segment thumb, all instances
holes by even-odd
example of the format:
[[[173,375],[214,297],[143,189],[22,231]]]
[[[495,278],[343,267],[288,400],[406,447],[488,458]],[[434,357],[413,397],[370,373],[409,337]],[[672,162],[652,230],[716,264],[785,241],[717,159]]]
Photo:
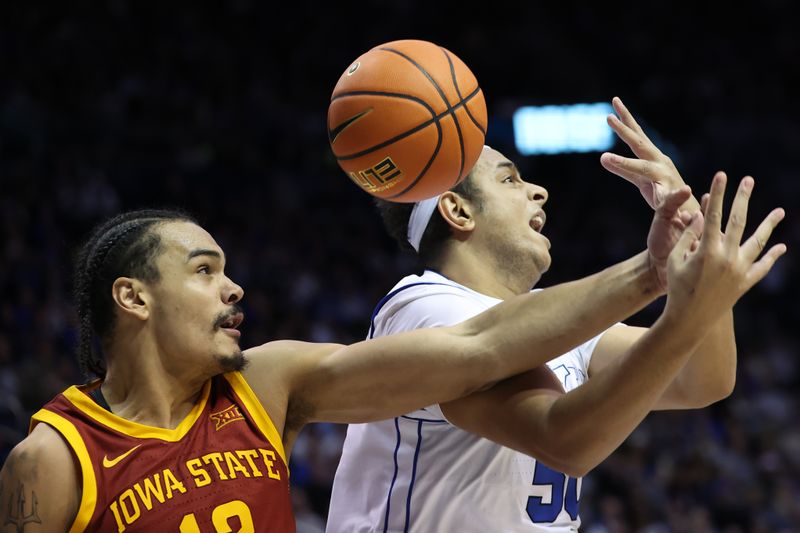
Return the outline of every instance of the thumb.
[[[671,219],[677,214],[678,210],[691,196],[691,190],[689,186],[685,185],[680,188],[669,191],[658,206],[657,205],[656,211],[660,217]]]
[[[693,243],[697,241],[702,233],[703,224],[704,222],[702,214],[700,212],[696,212],[692,217],[691,221],[687,227],[684,230],[680,238],[676,244],[671,255],[675,257],[682,258],[689,254],[692,248]]]

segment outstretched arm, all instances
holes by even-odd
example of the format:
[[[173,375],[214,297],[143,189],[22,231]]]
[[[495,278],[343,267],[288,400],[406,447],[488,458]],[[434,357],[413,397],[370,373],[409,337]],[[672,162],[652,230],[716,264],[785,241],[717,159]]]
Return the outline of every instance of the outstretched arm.
[[[719,225],[724,177],[718,174],[714,182],[714,207],[705,224],[703,241],[694,253],[690,252],[692,234],[699,235],[699,214],[683,238],[683,244],[672,253],[668,272],[670,287],[665,311],[653,326],[632,343],[622,354],[584,384],[566,394],[560,394],[548,379],[546,370],[542,369],[509,379],[484,392],[443,405],[443,411],[450,421],[462,428],[528,454],[569,475],[581,476],[607,457],[633,430],[660,399],[704,335],[706,328],[767,272],[786,248],[778,244],[757,261],[761,247],[782,217],[782,210],[773,211],[748,241],[739,247],[741,232],[738,224],[744,220],[752,179],[746,178],[740,186],[725,235],[720,234]]]
[[[653,409],[679,409],[703,407],[728,396],[735,386],[737,354],[732,309],[724,313],[717,322],[710,327],[707,335],[701,344],[696,347],[684,367]],[[616,96],[612,102],[616,114],[608,115],[608,124],[629,147],[636,157],[630,158],[605,152],[601,157],[601,163],[605,169],[635,184],[649,205],[654,208],[668,192],[684,186],[684,181],[671,159],[660,150],[650,139],[621,100]],[[624,353],[647,331],[643,328],[614,328],[604,335],[593,354],[589,370],[590,377],[596,375]],[[681,207],[684,217],[691,216],[700,209],[700,203],[691,196]],[[661,256],[666,259],[667,252]]]
[[[266,344],[246,351],[250,364],[244,373],[247,381],[268,409],[278,429],[290,441],[284,430],[295,431],[307,422],[324,421],[350,423],[384,419],[414,410],[427,405],[448,401],[481,389],[487,385],[538,366],[595,336],[611,325],[637,311],[661,294],[651,269],[647,251],[587,278],[510,299],[463,323],[452,327],[423,329],[361,342],[349,346],[312,344],[286,341]],[[283,406],[274,400],[276,395],[286,398]],[[280,420],[280,412],[286,412],[286,420]]]

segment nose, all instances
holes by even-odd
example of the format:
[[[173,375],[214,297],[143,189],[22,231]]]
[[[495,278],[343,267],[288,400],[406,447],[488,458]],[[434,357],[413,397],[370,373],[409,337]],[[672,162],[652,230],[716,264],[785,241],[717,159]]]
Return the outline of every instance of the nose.
[[[532,183],[528,183],[528,196],[530,200],[541,204],[541,206],[545,204],[549,196],[547,190],[543,187]]]
[[[230,279],[226,277],[226,285],[223,291],[223,301],[226,303],[231,304],[239,302],[243,297],[244,292],[242,287],[237,284]]]

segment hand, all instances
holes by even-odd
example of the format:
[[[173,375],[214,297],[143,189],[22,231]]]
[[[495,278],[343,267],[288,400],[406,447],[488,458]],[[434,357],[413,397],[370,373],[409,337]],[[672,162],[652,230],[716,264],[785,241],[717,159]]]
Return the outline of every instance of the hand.
[[[740,297],[767,275],[778,258],[786,252],[785,244],[776,244],[761,256],[767,242],[775,227],[785,216],[784,210],[780,208],[774,209],[761,223],[751,237],[741,244],[750,196],[755,182],[750,176],[742,179],[733,202],[730,215],[723,234],[721,228],[723,196],[727,179],[725,173],[719,171],[714,177],[706,207],[706,216],[696,213],[671,253],[667,264],[668,296],[665,314],[670,313],[685,318],[686,313],[691,313],[697,326],[712,324],[721,314],[733,306]]]
[[[655,209],[663,202],[670,191],[679,189],[685,185],[684,181],[670,158],[660,151],[648,137],[619,98],[615,97],[611,102],[618,117],[611,113],[607,118],[608,124],[615,132],[630,148],[638,159],[624,157],[607,152],[601,155],[601,163],[604,168],[636,185],[651,208]],[[689,197],[682,209],[693,213],[700,207],[693,198]]]
[[[656,207],[654,216],[647,239],[647,246],[651,270],[658,286],[663,293],[667,291],[667,265],[670,254],[683,234],[685,229],[692,220],[692,215],[679,209],[691,196],[691,189],[686,184],[677,189],[669,191]],[[702,232],[702,224],[698,231]]]

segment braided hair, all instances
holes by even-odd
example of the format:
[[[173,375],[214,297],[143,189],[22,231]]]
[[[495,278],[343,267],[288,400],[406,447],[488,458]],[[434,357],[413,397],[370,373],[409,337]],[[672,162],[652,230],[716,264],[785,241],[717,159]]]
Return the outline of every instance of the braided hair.
[[[375,202],[387,231],[397,242],[401,250],[417,254],[424,265],[431,265],[437,261],[444,244],[452,235],[450,227],[439,212],[435,209],[421,239],[418,253],[408,241],[408,226],[411,213],[415,204],[391,202],[377,198]],[[450,190],[458,194],[465,199],[474,203],[478,210],[482,209],[481,193],[473,178],[474,169],[457,185]]]
[[[161,240],[159,234],[151,230],[155,225],[171,221],[195,222],[191,216],[178,210],[159,210],[149,209],[123,213],[98,226],[80,251],[77,259],[74,280],[74,294],[80,326],[80,338],[78,352],[80,368],[88,378],[94,375],[104,378],[106,371],[105,359],[101,351],[94,348],[95,335],[102,343],[110,337],[115,321],[114,303],[111,294],[111,286],[116,279],[122,276],[132,277],[147,282],[156,282],[160,275],[154,261],[160,251]]]

